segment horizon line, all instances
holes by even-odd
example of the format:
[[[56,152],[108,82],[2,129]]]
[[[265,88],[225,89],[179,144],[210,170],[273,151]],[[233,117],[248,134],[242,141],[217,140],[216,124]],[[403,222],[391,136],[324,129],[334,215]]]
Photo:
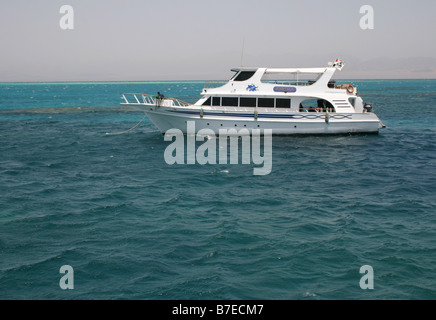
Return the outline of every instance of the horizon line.
[[[179,82],[192,83],[212,81],[223,81],[227,82],[230,80],[217,79],[201,80],[197,79],[195,80],[70,80],[48,81],[0,81],[0,85],[7,84],[69,84],[92,83],[172,83]],[[389,81],[420,80],[436,80],[436,78],[345,78],[343,79],[331,79],[337,81],[372,81],[376,80]]]

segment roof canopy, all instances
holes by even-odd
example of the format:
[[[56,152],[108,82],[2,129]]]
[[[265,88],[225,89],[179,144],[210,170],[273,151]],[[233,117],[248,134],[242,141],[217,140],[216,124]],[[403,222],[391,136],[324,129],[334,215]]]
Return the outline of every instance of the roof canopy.
[[[316,74],[323,73],[325,72],[327,68],[267,68],[265,72],[266,73],[299,73]]]
[[[318,74],[323,73],[328,69],[324,67],[325,68],[263,68],[261,69],[265,69],[265,73],[269,74],[288,73],[297,73],[314,74]],[[249,67],[242,67],[238,68],[234,68],[230,70],[234,72],[245,71],[252,71],[252,72],[256,71],[261,68]]]

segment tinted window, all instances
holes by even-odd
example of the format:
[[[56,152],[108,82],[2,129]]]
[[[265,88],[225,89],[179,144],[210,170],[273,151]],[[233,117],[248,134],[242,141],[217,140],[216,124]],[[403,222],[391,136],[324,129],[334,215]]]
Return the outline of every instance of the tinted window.
[[[309,99],[301,102],[299,108],[300,112],[316,112],[316,108],[318,107],[318,103],[317,100]]]
[[[258,101],[258,107],[274,107],[274,98],[259,98]]]
[[[219,97],[212,97],[212,105],[215,106],[220,106],[221,104],[221,98]]]
[[[256,73],[253,71],[243,71],[233,80],[236,81],[244,81],[249,79]]]
[[[291,100],[289,99],[283,99],[280,98],[276,99],[276,108],[290,108],[291,104]]]
[[[243,107],[255,107],[256,105],[256,98],[240,98],[240,106]]]
[[[309,100],[305,100],[300,103],[300,109],[299,107],[300,112],[334,112],[334,108],[332,104],[329,102],[325,100],[321,99],[315,100],[311,99]]]
[[[202,104],[205,105],[210,106],[211,104],[211,97],[210,97]]]
[[[222,105],[225,106],[238,106],[238,98],[228,97],[223,97],[222,100]]]

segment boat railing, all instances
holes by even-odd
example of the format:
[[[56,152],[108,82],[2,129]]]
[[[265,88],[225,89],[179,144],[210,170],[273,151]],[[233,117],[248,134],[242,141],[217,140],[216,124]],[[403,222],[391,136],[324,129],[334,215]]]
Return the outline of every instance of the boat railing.
[[[351,84],[345,83],[334,83],[332,87],[334,87],[336,89],[347,89],[347,87]]]
[[[286,81],[268,80],[262,80],[262,83],[275,84],[275,85],[296,86],[309,86],[315,83],[317,81],[305,80],[294,81],[290,80]],[[327,84],[329,88],[340,89],[346,89],[350,85],[347,83],[336,83],[335,81],[331,81]]]
[[[276,80],[263,80],[260,82],[264,83],[280,85],[293,86],[309,86],[313,84],[315,82],[313,81],[296,81],[288,80],[290,81]]]
[[[193,105],[189,103],[175,98],[167,98],[169,97],[160,98],[160,97],[147,94],[137,93],[122,93],[122,99],[124,99],[125,103],[128,104],[151,105],[159,106],[178,107],[184,107]]]
[[[288,86],[310,86],[316,82],[317,81],[309,80],[262,80],[261,82],[263,83],[279,85]],[[228,82],[226,81],[205,81],[203,89],[211,89],[219,87],[224,85]],[[346,89],[346,88],[348,84],[337,84],[334,82],[329,82],[329,87],[339,89]]]
[[[206,81],[204,84],[203,90],[204,89],[211,89],[220,87],[226,84],[229,81]]]

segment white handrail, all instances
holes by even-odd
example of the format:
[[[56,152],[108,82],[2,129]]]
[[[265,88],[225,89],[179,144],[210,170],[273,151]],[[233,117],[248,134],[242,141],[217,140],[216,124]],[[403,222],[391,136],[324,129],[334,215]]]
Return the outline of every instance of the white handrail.
[[[175,98],[158,98],[158,97],[146,94],[138,93],[122,93],[122,97],[124,100],[126,104],[141,104],[145,105],[168,106],[173,106],[184,107],[193,105],[189,103]],[[140,96],[142,101],[141,103],[137,96]],[[132,99],[137,102],[132,102],[131,103]],[[130,101],[128,97],[132,98],[130,99]]]

